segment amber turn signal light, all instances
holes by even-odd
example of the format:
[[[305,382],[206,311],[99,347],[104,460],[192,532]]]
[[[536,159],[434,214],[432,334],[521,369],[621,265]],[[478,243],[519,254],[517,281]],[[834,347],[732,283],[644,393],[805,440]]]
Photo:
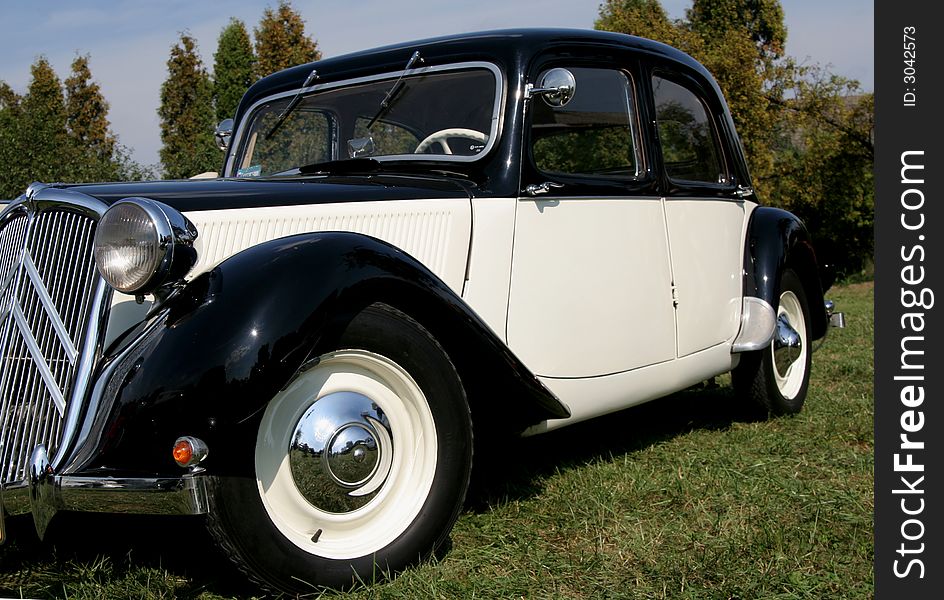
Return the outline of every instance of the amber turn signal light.
[[[173,458],[178,465],[182,467],[188,467],[196,465],[205,459],[208,453],[207,445],[198,438],[188,436],[177,438],[173,447],[172,452]]]

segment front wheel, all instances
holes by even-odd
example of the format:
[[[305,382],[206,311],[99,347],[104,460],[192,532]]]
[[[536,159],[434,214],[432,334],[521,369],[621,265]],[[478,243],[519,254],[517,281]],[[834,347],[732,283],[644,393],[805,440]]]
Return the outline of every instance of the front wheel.
[[[742,355],[740,363],[732,373],[732,379],[736,392],[743,397],[749,398],[773,415],[795,414],[801,410],[807,394],[811,369],[810,326],[810,314],[807,299],[799,278],[793,270],[786,269],[781,279],[781,288],[774,339],[768,348]]]
[[[311,363],[269,403],[262,418],[255,444],[255,481],[222,480],[213,492],[209,527],[231,557],[251,578],[267,587],[291,593],[310,592],[322,587],[344,588],[358,581],[370,582],[401,569],[427,556],[444,542],[461,509],[471,470],[471,421],[465,395],[454,366],[431,334],[412,318],[388,306],[375,303],[355,318],[342,336],[338,350],[322,355]]]

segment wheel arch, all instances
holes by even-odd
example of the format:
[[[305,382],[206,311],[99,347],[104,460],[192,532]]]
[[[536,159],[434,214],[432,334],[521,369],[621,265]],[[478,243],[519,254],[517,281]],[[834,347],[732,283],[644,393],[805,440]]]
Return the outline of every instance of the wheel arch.
[[[130,363],[114,369],[113,381],[105,382],[86,437],[69,462],[73,471],[145,472],[180,472],[170,459],[170,448],[176,436],[191,435],[204,439],[211,451],[205,465],[227,475],[244,475],[252,462],[246,453],[265,407],[274,395],[291,381],[302,365],[334,349],[346,325],[363,309],[376,302],[389,304],[419,322],[437,339],[457,368],[477,424],[487,423],[509,432],[519,432],[538,421],[570,415],[568,409],[528,371],[491,330],[450,288],[418,261],[393,246],[369,236],[344,232],[317,232],[273,240],[247,249],[193,280],[166,304],[163,319],[133,353],[116,359]]]
[[[758,297],[776,308],[779,302],[781,278],[785,269],[790,268],[796,272],[802,284],[810,306],[812,339],[819,339],[825,335],[828,327],[828,319],[824,309],[824,293],[815,252],[809,233],[800,219],[787,211],[771,207],[758,207],[751,214],[744,251],[743,286],[743,295]]]
[[[518,434],[529,426],[550,418],[564,418],[570,415],[569,409],[554,396],[520,361],[488,326],[458,297],[446,298],[425,293],[422,289],[399,282],[365,282],[365,288],[359,291],[360,300],[356,305],[364,308],[375,302],[387,304],[411,317],[427,329],[443,348],[456,369],[466,393],[475,429],[480,439],[487,439],[490,433],[503,434]]]

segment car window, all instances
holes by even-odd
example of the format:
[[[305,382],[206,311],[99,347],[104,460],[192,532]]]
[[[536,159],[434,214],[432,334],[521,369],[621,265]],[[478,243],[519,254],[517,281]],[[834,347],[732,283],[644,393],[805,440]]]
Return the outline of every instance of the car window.
[[[697,96],[687,88],[660,77],[653,77],[653,89],[659,138],[661,142],[663,161],[667,175],[674,180],[713,183],[723,183],[726,179],[718,157],[718,144],[705,106]]]
[[[284,101],[279,104],[279,110],[266,110],[261,114],[247,143],[247,150],[240,165],[240,175],[259,176],[264,168],[264,173],[274,173],[287,170],[297,166],[331,160],[330,116],[322,111],[300,108],[292,112],[272,135],[268,135],[277,121]]]
[[[239,148],[238,176],[255,176],[286,173],[302,166],[325,161],[358,157],[393,158],[400,160],[437,160],[474,161],[490,148],[498,131],[501,83],[494,67],[481,62],[420,69],[408,75],[393,73],[324,84],[303,96],[281,126],[272,131],[280,116],[295,99],[290,93],[259,105],[250,115],[248,129]]]
[[[369,129],[370,117],[360,117],[356,119],[354,136],[360,138],[366,138],[370,136],[374,145],[376,154],[387,155],[408,154],[413,152],[420,140],[417,136],[404,126],[384,120],[379,120]]]
[[[552,107],[540,97],[534,98],[531,104],[531,150],[535,166],[544,173],[601,177],[634,178],[639,174],[639,150],[635,134],[636,117],[632,83],[627,74],[619,70],[590,68],[569,68],[576,80],[575,93],[569,103],[561,107]]]

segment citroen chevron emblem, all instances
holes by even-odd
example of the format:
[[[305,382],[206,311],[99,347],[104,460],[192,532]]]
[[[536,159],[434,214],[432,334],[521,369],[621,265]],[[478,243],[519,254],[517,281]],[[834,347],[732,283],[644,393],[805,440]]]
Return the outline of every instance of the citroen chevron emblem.
[[[74,365],[78,356],[78,352],[32,259],[28,250],[23,248],[22,268],[28,282],[36,294],[58,340],[70,364]],[[64,415],[66,405],[64,395],[57,383],[48,362],[30,328],[26,317],[18,300],[13,296],[10,309],[15,323],[21,335],[42,379],[60,414]]]

